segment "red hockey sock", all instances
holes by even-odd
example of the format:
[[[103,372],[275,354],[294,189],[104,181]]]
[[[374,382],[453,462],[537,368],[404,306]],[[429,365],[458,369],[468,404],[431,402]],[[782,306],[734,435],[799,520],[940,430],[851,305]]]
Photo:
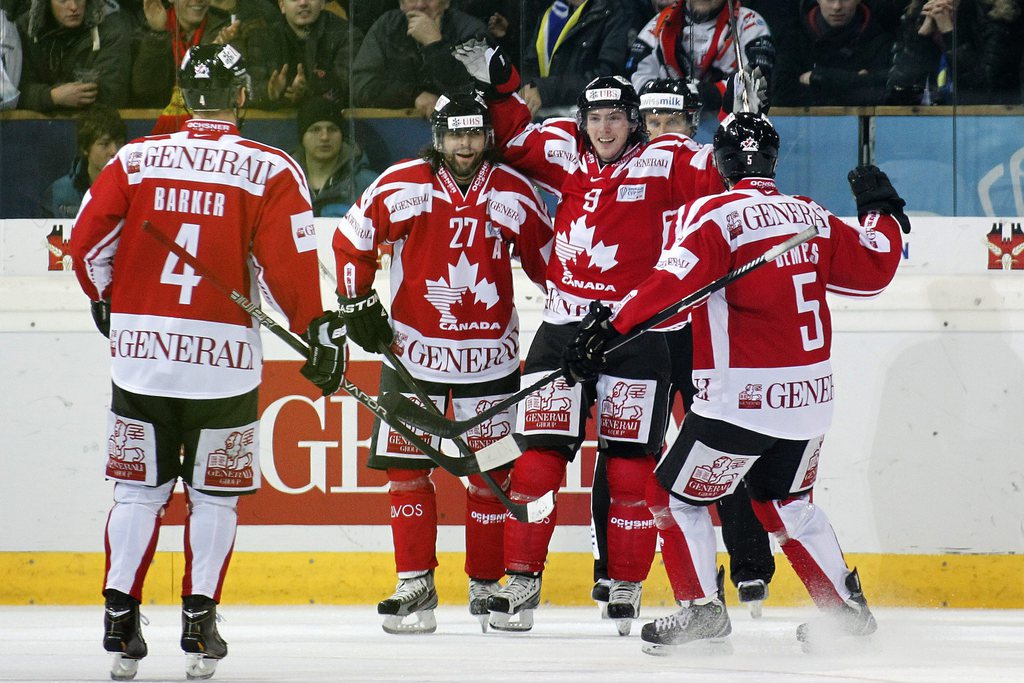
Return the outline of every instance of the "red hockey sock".
[[[429,470],[413,470],[389,468],[387,472],[390,482],[390,519],[397,573],[427,571],[438,566],[435,552],[437,532],[437,514],[434,487],[429,477]]]
[[[509,516],[504,525],[505,568],[509,571],[538,573],[543,571],[549,543],[556,523],[557,507],[548,517],[537,523],[522,523]],[[518,458],[513,469],[510,499],[523,503],[535,500],[549,491],[559,489],[568,463],[557,450],[531,448]]]
[[[504,533],[504,526],[507,510],[485,483],[480,475],[470,475],[467,491],[465,530],[466,553],[465,570],[467,576],[478,579],[497,580],[504,575],[503,553]],[[507,488],[509,480],[509,468],[489,472],[499,485]]]
[[[657,531],[652,514],[645,502],[645,487],[654,470],[655,462],[652,456],[637,458],[610,457],[607,461],[607,477],[610,494],[609,518],[607,527],[609,577],[617,580],[639,582],[646,579],[653,561],[657,538]]]

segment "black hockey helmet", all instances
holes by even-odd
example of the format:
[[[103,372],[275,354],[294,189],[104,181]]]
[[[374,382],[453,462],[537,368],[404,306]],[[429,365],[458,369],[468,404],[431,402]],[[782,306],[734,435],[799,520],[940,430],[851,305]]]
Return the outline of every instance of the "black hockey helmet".
[[[736,180],[747,177],[761,177],[774,178],[780,143],[778,134],[768,118],[762,114],[740,112],[731,114],[721,123],[714,137],[713,144],[716,165],[722,178],[729,180]]]
[[[585,143],[589,146],[589,138],[585,137],[587,112],[594,109],[609,108],[618,109],[626,112],[631,128],[629,143],[633,143],[643,135],[644,128],[640,113],[640,99],[631,83],[623,77],[619,75],[596,77],[583,90],[578,97],[577,102],[576,122],[579,130],[584,136]]]
[[[640,112],[644,114],[685,113],[689,122],[695,130],[699,125],[701,112],[703,104],[695,82],[688,81],[684,79],[673,79],[664,78],[648,80],[642,87],[639,93],[640,99]]]
[[[186,107],[193,112],[228,110],[235,108],[238,89],[249,86],[249,78],[242,55],[231,45],[217,45],[212,44],[191,47],[186,54],[179,70],[179,84]]]
[[[494,146],[494,133],[490,113],[481,95],[477,92],[443,95],[439,98],[431,115],[431,123],[434,149],[443,153],[444,133],[455,131],[483,130],[486,137],[486,150]]]

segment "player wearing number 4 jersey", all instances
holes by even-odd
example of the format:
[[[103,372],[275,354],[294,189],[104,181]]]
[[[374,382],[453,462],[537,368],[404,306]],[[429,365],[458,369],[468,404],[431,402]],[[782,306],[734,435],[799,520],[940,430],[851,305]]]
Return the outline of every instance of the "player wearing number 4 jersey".
[[[848,569],[827,516],[809,501],[824,435],[832,420],[833,386],[830,358],[832,328],[825,292],[862,297],[878,295],[892,280],[901,256],[900,226],[909,231],[902,201],[883,172],[872,166],[859,167],[848,175],[860,215],[859,225],[846,224],[809,198],[781,194],[773,181],[780,137],[765,117],[745,112],[726,118],[715,137],[715,163],[731,191],[694,202],[680,212],[677,243],[662,254],[655,272],[626,297],[616,313],[603,306],[589,314],[565,355],[569,372],[583,381],[603,367],[603,345],[617,334],[632,329],[658,311],[808,228],[815,227],[820,235],[711,295],[707,302],[692,310],[694,401],[681,432],[656,472],[662,492],[647,499],[662,529],[665,566],[681,610],[643,627],[644,652],[660,654],[691,640],[722,640],[731,630],[715,565],[715,541],[708,506],[745,482],[761,525],[774,535],[817,606],[835,620],[829,629],[806,624],[798,628],[798,639],[812,646],[837,636],[864,636],[877,628],[863,594],[856,569]]]
[[[392,343],[396,356],[443,411],[450,397],[456,420],[470,418],[519,389],[519,323],[513,300],[511,258],[518,258],[526,274],[541,287],[552,238],[551,224],[544,205],[532,185],[519,173],[496,161],[491,123],[485,104],[476,94],[441,96],[432,115],[433,145],[421,158],[399,162],[385,171],[345,216],[334,238],[341,306],[352,340],[373,354]],[[395,594],[378,605],[388,633],[424,633],[436,629],[433,611],[438,599],[433,580],[438,517],[430,461],[379,420],[374,431],[370,467],[386,469],[390,483],[391,519],[398,583]],[[478,475],[469,476],[465,523],[470,610],[486,626],[486,600],[503,574],[502,533],[506,510]],[[466,435],[468,446],[476,451],[511,433],[515,422],[514,408],[498,414]],[[392,244],[390,320],[374,289],[378,245]],[[411,393],[391,367],[382,368],[381,390]],[[491,473],[499,483],[507,483],[508,468]]]
[[[278,150],[238,136],[238,109],[244,105],[246,73],[240,55],[229,46],[192,47],[181,64],[180,81],[186,105],[198,115],[181,132],[139,139],[123,147],[97,178],[84,200],[70,241],[76,275],[91,301],[97,326],[109,337],[113,393],[108,424],[106,477],[114,480],[114,504],[106,524],[105,649],[114,654],[113,679],[131,680],[147,650],[139,624],[143,584],[156,544],[162,515],[177,479],[183,480],[187,502],[181,647],[187,654],[187,677],[208,678],[228,650],[216,627],[217,606],[235,540],[238,496],[255,492],[260,485],[257,391],[261,376],[262,356],[259,331],[252,318],[145,231],[155,230],[182,246],[232,289],[258,302],[260,293],[287,317],[292,332],[303,334],[312,352],[302,371],[326,396],[339,388],[344,370],[343,327],[338,314],[322,312],[312,211],[304,177],[295,162]]]

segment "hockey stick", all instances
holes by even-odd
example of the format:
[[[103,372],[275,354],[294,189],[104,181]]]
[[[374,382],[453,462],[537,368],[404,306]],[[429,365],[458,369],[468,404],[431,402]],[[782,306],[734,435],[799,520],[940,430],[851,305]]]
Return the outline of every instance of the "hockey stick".
[[[472,418],[460,421],[453,421],[438,417],[400,394],[388,391],[381,399],[381,405],[397,418],[433,434],[448,438],[464,433],[515,403],[519,402],[535,391],[562,376],[562,370],[558,369],[544,376],[531,385],[510,396]],[[646,332],[689,308],[697,306],[714,293],[747,274],[818,235],[818,229],[812,226],[768,250],[761,255],[699,289],[683,299],[667,307],[628,332],[612,340],[605,350],[606,354],[619,348]]]
[[[749,99],[749,95],[747,79],[747,74],[744,68],[743,50],[740,41],[740,37],[736,15],[736,10],[737,0],[727,0],[728,8],[730,30],[732,34],[733,44],[737,62],[737,71],[739,75],[743,91],[741,95],[743,105],[743,109],[746,113],[751,111]]]
[[[554,492],[550,492],[535,500],[522,504],[512,501],[488,471],[505,465],[519,457],[521,450],[511,437],[505,437],[474,453],[462,438],[451,439],[465,459],[472,459],[476,461],[482,479],[495,496],[518,521],[528,523],[541,521],[549,515],[554,508]],[[411,374],[388,344],[382,342],[377,349],[386,358],[400,378],[424,405],[433,409],[434,414],[443,419],[442,415],[421,385]],[[336,287],[337,282],[333,273],[318,259],[320,270],[323,276]],[[401,433],[397,426],[391,426]],[[405,427],[400,421],[398,426]]]
[[[482,461],[480,475],[490,490],[518,521],[528,523],[538,522],[546,518],[554,508],[554,491],[549,491],[539,498],[523,504],[512,501],[490,473],[484,470],[485,465]],[[504,437],[475,454],[460,436],[456,435],[452,440],[463,456],[480,460],[479,456],[489,449],[495,453],[494,464],[488,464],[486,469],[492,469],[511,462],[521,454],[519,447],[511,437]],[[382,343],[378,349],[387,359],[401,379],[435,418],[445,420],[444,416],[424,390],[422,386],[409,372],[401,361],[388,345]]]
[[[309,348],[305,343],[280,325],[257,305],[242,294],[230,288],[209,271],[198,259],[168,237],[155,229],[149,221],[144,221],[142,226],[144,230],[187,264],[200,276],[204,278],[257,321],[304,358],[308,358]],[[429,457],[442,468],[457,476],[466,476],[480,472],[475,459],[448,456],[424,441],[394,415],[346,378],[341,387],[383,421],[387,422],[412,445]]]

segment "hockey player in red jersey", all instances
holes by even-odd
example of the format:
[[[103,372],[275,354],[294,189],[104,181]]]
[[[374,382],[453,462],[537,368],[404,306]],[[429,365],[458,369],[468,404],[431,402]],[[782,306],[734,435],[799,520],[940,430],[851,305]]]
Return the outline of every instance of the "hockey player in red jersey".
[[[543,321],[529,351],[523,377],[527,384],[560,367],[562,353],[593,300],[617,302],[648,274],[656,263],[676,209],[685,202],[722,190],[721,180],[711,164],[711,151],[680,135],[665,135],[648,143],[639,112],[639,97],[628,81],[616,75],[596,78],[579,94],[576,118],[552,118],[532,125],[529,110],[518,96],[499,97],[490,103],[497,137],[507,161],[557,196],[554,252],[546,271],[547,291]],[[590,406],[595,406],[600,457],[606,458],[610,496],[608,538],[610,586],[607,612],[622,634],[639,614],[642,585],[653,561],[657,533],[643,493],[663,443],[667,414],[667,389],[670,377],[668,348],[662,335],[649,335],[612,356],[602,375],[580,385],[561,380],[526,399],[516,421],[528,447],[514,466],[510,496],[515,500],[530,501],[557,487],[583,442]],[[531,524],[508,520],[505,526],[505,568],[509,578],[502,590],[488,600],[492,626],[501,630],[529,630],[540,597],[541,579],[558,509],[543,522]],[[499,94],[515,92],[519,77],[498,49],[473,41],[456,48],[456,55],[474,77]]]
[[[768,536],[754,514],[745,487],[740,485],[734,493],[717,501],[716,506],[729,559],[730,576],[741,602],[748,604],[754,617],[760,617],[775,567]],[[694,83],[681,80],[658,79],[647,82],[640,90],[640,111],[651,140],[664,133],[673,133],[693,138],[697,131],[702,109],[702,101]],[[609,594],[607,534],[608,491],[604,458],[599,458],[592,488],[593,534],[595,562],[595,583],[591,596],[606,610]],[[693,341],[690,327],[684,319],[657,329],[665,334],[671,357],[670,409],[676,393],[680,396],[685,412],[690,411],[695,388],[692,383],[692,355]],[[675,239],[674,231],[663,246],[671,247]]]
[[[90,297],[96,326],[110,339],[112,391],[106,476],[114,481],[114,503],[106,525],[105,649],[115,654],[111,676],[116,680],[131,680],[147,650],[138,621],[143,583],[156,546],[162,514],[178,478],[183,482],[187,502],[181,648],[189,655],[185,670],[189,678],[209,678],[228,648],[216,628],[216,611],[235,538],[238,496],[255,492],[260,485],[257,391],[261,376],[262,356],[259,329],[250,316],[142,229],[145,222],[195,255],[232,288],[257,301],[260,292],[286,315],[293,333],[302,334],[313,351],[301,372],[327,395],[338,389],[344,372],[344,328],[337,313],[322,313],[313,218],[306,182],[297,164],[281,151],[240,137],[237,126],[247,78],[242,57],[230,46],[193,47],[184,58],[179,76],[185,103],[197,116],[179,133],[141,138],[123,147],[87,192],[70,240],[75,271],[83,291]]]
[[[846,224],[809,198],[781,194],[773,181],[780,138],[766,117],[741,112],[726,119],[715,134],[715,162],[730,191],[693,202],[680,213],[676,244],[662,254],[655,272],[627,295],[615,311],[599,304],[586,318],[564,357],[567,373],[582,382],[600,372],[605,363],[603,348],[608,340],[639,325],[651,315],[809,227],[817,227],[819,236],[715,293],[691,313],[694,338],[693,381],[698,390],[680,436],[659,466],[647,498],[664,538],[663,557],[680,611],[643,627],[644,652],[661,654],[692,640],[725,638],[732,631],[715,568],[715,541],[707,506],[745,482],[762,525],[773,533],[817,606],[835,621],[826,632],[857,636],[870,634],[877,628],[862,591],[857,570],[849,570],[825,512],[809,502],[823,438],[831,422],[833,393],[830,353],[832,330],[825,292],[862,297],[878,295],[892,280],[901,256],[900,228],[910,231],[901,200],[883,172],[872,166],[857,167],[849,176],[860,219],[858,226]],[[822,632],[805,623],[796,633],[803,643],[812,643]]]
[[[432,116],[433,146],[421,158],[402,161],[387,169],[344,217],[334,238],[341,307],[352,340],[373,354],[391,345],[397,357],[443,411],[450,399],[456,419],[468,419],[519,389],[519,322],[513,299],[511,257],[518,258],[528,276],[541,287],[552,242],[551,224],[545,206],[528,180],[497,160],[489,112],[476,93],[441,96]],[[430,477],[433,463],[379,420],[375,427],[369,466],[386,470],[390,481],[391,519],[398,583],[394,594],[378,604],[385,632],[394,633],[434,632],[437,597],[433,578],[437,524],[435,493]],[[486,600],[503,576],[502,533],[506,510],[477,474],[469,477],[465,523],[470,610],[486,629]],[[476,451],[511,433],[515,423],[515,409],[506,410],[467,434],[468,445]],[[374,288],[378,245],[392,245],[390,319]],[[410,391],[386,363],[382,370],[381,391]],[[491,472],[498,483],[507,483],[508,468]]]

